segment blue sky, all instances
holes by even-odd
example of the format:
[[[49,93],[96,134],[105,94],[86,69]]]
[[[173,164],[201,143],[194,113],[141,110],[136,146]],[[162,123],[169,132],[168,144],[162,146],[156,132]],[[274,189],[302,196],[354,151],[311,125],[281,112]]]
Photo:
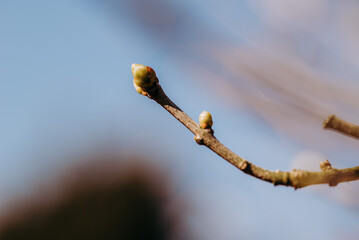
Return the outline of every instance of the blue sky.
[[[192,209],[185,214],[185,228],[197,239],[353,239],[358,233],[359,218],[357,205],[346,205],[336,199],[336,188],[323,187],[296,191],[288,188],[274,186],[244,175],[204,147],[196,145],[191,134],[163,109],[152,101],[137,94],[133,88],[130,67],[133,62],[152,66],[156,71],[162,86],[173,101],[196,120],[201,110],[208,110],[213,114],[215,134],[224,144],[243,157],[265,168],[288,170],[293,166],[292,160],[303,151],[321,152],[325,157],[348,159],[339,164],[349,167],[355,163],[356,145],[353,140],[338,138],[346,152],[326,148],[319,144],[312,148],[297,138],[271,124],[271,118],[267,119],[247,105],[238,108],[226,102],[221,94],[222,90],[207,78],[210,72],[191,72],[196,67],[213,67],[220,76],[234,77],[223,68],[219,68],[203,49],[208,46],[258,45],[262,42],[257,37],[270,29],[278,33],[278,29],[263,26],[261,15],[247,1],[170,1],[167,6],[166,1],[148,1],[153,7],[161,7],[152,15],[144,1],[88,1],[2,0],[0,4],[0,106],[2,111],[0,124],[0,210],[12,199],[38,186],[54,173],[73,163],[69,161],[82,154],[110,144],[121,152],[125,150],[129,154],[140,150],[151,156],[151,164],[162,166],[174,179],[173,197],[175,206],[184,200]],[[349,83],[358,73],[345,73]],[[347,68],[330,69],[340,76]],[[359,188],[356,183],[348,183],[349,191]],[[286,33],[275,35],[284,38],[293,37]],[[322,138],[333,137],[335,133],[326,133]],[[332,64],[328,59],[327,65],[317,67],[326,69]],[[334,46],[333,55],[338,54]],[[156,14],[164,14],[159,19]],[[317,39],[323,39],[319,33]]]

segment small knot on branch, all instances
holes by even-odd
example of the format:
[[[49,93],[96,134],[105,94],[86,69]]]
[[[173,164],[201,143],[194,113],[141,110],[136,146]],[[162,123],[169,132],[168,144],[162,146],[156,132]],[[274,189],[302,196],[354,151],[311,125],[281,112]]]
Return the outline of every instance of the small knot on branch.
[[[324,160],[326,161],[320,162],[320,169],[323,171],[325,171],[333,169],[329,161],[328,160]]]
[[[243,161],[242,162],[239,166],[239,167],[241,170],[245,170],[247,168],[248,164],[249,163],[245,160]]]
[[[304,171],[300,169],[293,169],[291,173],[289,174],[291,175],[290,179],[295,190],[302,187],[302,179],[306,177],[307,173]]]
[[[333,180],[329,181],[328,185],[331,187],[333,187],[337,186],[339,182],[336,180]]]
[[[293,168],[295,169],[292,170],[292,174],[294,178],[298,178],[302,177],[302,170],[298,169]]]
[[[204,145],[204,141],[202,137],[198,135],[195,135],[194,137],[194,141],[195,140],[197,144],[202,145]]]

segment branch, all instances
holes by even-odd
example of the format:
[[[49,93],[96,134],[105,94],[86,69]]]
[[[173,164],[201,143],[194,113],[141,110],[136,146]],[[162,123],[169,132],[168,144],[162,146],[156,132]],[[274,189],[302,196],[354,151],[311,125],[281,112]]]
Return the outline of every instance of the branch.
[[[158,80],[152,68],[137,64],[132,64],[132,72],[134,76],[134,85],[136,90],[141,94],[154,100],[164,108],[195,135],[194,139],[198,144],[206,146],[238,169],[247,174],[264,181],[277,185],[291,186],[295,189],[302,188],[310,185],[321,184],[327,184],[330,186],[336,186],[338,183],[359,180],[359,166],[351,168],[341,169],[336,169],[332,167],[328,160],[319,164],[322,171],[314,172],[294,169],[289,172],[277,171],[270,171],[257,166],[237,155],[225,146],[213,135],[212,124],[212,118],[209,113],[205,112],[200,115],[200,126],[169,99],[158,82]]]
[[[359,139],[359,126],[353,124],[345,121],[344,120],[339,118],[335,115],[331,115],[324,120],[323,124],[323,128],[326,129],[336,131],[343,134],[354,138]]]

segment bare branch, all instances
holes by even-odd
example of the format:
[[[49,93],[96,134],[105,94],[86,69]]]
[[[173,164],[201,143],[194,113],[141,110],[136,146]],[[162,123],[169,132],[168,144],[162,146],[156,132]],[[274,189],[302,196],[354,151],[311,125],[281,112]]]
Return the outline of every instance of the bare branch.
[[[296,189],[305,187],[310,185],[321,184],[327,184],[330,186],[336,186],[338,183],[359,180],[359,166],[351,168],[341,169],[336,169],[332,167],[328,160],[319,164],[322,171],[314,172],[294,169],[290,172],[274,171],[270,171],[257,166],[242,158],[230,150],[214,137],[212,128],[202,128],[192,119],[169,99],[158,82],[158,80],[153,82],[152,86],[145,88],[141,88],[140,94],[147,96],[155,101],[159,104],[178,120],[195,135],[194,139],[199,144],[207,147],[237,168],[247,174],[262,180],[278,185],[290,186]]]
[[[345,135],[355,138],[359,139],[359,126],[355,125],[337,117],[336,115],[331,115],[324,120],[323,124],[323,128],[326,129],[336,131]]]

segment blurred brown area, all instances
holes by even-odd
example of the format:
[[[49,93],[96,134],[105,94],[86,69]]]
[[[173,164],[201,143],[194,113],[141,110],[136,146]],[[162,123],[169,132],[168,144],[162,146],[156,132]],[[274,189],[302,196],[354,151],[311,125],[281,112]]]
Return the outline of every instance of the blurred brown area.
[[[121,239],[174,239],[176,226],[179,222],[179,214],[173,213],[169,214],[165,207],[169,200],[170,179],[160,171],[137,159],[132,159],[136,164],[124,167],[120,164],[123,158],[111,156],[96,156],[84,165],[75,167],[59,175],[57,179],[51,183],[46,188],[27,198],[15,201],[4,216],[0,220],[0,239],[4,240],[29,239],[100,239],[104,240]]]

